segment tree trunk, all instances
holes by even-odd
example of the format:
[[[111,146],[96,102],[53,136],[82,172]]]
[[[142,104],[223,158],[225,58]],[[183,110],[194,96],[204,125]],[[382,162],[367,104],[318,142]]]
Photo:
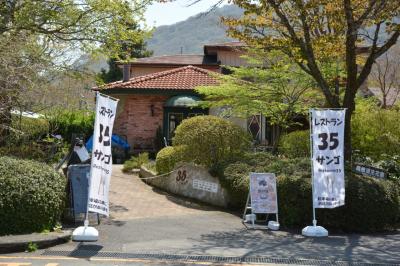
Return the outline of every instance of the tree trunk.
[[[11,108],[6,106],[7,107],[0,108],[0,146],[4,146],[6,144],[6,140],[10,133],[10,129],[12,120],[11,115]]]

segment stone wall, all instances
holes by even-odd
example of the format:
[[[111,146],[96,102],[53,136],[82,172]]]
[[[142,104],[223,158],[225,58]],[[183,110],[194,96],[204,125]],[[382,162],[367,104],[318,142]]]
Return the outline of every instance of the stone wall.
[[[202,167],[191,164],[184,164],[169,175],[157,177],[153,179],[144,179],[145,182],[153,186],[174,194],[194,199],[216,206],[223,207],[227,207],[229,202],[229,196],[227,190],[221,186],[218,178],[211,176],[207,170]],[[155,176],[155,174],[143,167],[140,169],[140,178],[147,178]]]
[[[126,136],[128,143],[135,149],[153,149],[153,143],[158,126],[162,127],[163,119],[163,106],[168,97],[164,95],[152,95],[138,94],[136,95],[117,96],[120,100],[118,111],[114,126],[114,133],[119,135]],[[153,104],[153,114],[151,111],[151,107]]]

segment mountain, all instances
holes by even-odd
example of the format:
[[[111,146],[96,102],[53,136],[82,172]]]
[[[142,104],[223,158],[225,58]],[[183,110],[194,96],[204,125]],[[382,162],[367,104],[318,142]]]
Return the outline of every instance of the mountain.
[[[241,9],[233,5],[227,5],[222,7],[213,9],[209,12],[201,13],[191,17],[184,21],[172,25],[160,26],[155,29],[153,36],[148,42],[148,49],[154,51],[154,55],[170,55],[183,53],[184,54],[203,54],[203,45],[208,44],[226,42],[234,40],[226,35],[226,30],[223,25],[221,25],[220,19],[222,16],[227,17],[239,17],[244,13]]]

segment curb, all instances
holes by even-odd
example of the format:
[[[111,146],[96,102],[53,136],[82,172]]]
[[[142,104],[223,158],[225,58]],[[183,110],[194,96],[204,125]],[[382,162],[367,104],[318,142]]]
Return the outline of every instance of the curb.
[[[66,230],[59,233],[53,232],[46,234],[41,233],[37,233],[22,235],[8,236],[4,236],[0,237],[0,254],[10,253],[17,252],[22,252],[26,251],[29,243],[36,244],[38,249],[48,248],[56,245],[68,242],[71,238],[72,232],[71,230]]]

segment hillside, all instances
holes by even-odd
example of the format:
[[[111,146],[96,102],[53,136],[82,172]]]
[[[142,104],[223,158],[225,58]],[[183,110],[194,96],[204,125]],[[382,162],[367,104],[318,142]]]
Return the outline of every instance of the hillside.
[[[232,5],[227,5],[205,13],[201,13],[191,17],[184,21],[172,25],[162,26],[155,29],[153,36],[148,42],[148,49],[154,51],[154,55],[169,55],[181,53],[181,47],[184,54],[199,54],[203,53],[203,44],[218,43],[232,41],[233,39],[226,36],[225,28],[220,24],[220,16],[231,17],[239,17],[243,13],[241,9]]]

